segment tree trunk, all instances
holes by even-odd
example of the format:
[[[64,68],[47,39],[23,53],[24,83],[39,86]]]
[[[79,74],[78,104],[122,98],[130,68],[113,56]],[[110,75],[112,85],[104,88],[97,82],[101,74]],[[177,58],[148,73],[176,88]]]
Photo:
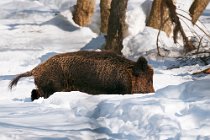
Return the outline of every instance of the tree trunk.
[[[77,4],[75,6],[75,10],[73,14],[73,18],[74,22],[81,26],[86,26],[91,23],[91,19],[95,9],[95,0],[77,0]]]
[[[111,0],[101,0],[100,3],[101,20],[101,28],[100,26],[101,33],[105,34],[106,35],[107,35],[108,23],[109,18],[110,14],[111,2]]]
[[[172,24],[171,20],[169,16],[169,11],[167,7],[163,1],[164,0],[154,0],[152,4],[152,6],[149,17],[146,24],[147,26],[152,27],[156,29],[159,29],[163,31],[169,36],[172,31]]]
[[[206,7],[210,1],[210,0],[194,0],[189,10],[190,14],[192,18],[192,23],[195,24],[198,19]]]
[[[123,47],[123,39],[127,30],[127,26],[125,22],[126,14],[127,4],[128,0],[112,0],[111,4],[111,8],[108,25],[108,31],[107,35],[105,48],[106,50],[110,50],[119,54],[121,54],[121,51]]]
[[[185,32],[183,28],[179,18],[176,12],[176,7],[173,2],[173,0],[164,0],[165,5],[168,7],[169,11],[169,16],[171,20],[175,25],[173,26],[175,26],[173,30],[173,35],[174,43],[177,43],[178,33],[180,33],[183,39],[184,46],[185,52],[189,52],[195,49],[195,47],[192,43],[192,42],[188,40],[188,37],[187,37]]]
[[[174,26],[173,29],[173,35],[174,43],[177,43],[178,33],[180,33],[183,39],[183,41],[185,52],[187,52],[191,51],[195,49],[195,46],[189,41],[187,36],[186,35],[179,18],[177,13],[176,12],[176,7],[174,4],[174,0],[154,0],[153,3],[149,19],[148,18],[147,26],[150,26],[155,28],[161,30],[165,31],[168,35],[172,32],[172,25]]]

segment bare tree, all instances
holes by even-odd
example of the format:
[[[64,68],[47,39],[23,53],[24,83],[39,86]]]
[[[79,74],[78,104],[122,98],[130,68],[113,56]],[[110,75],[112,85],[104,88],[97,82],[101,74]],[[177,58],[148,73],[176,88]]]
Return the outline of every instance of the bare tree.
[[[121,51],[123,47],[123,41],[125,34],[127,31],[127,26],[125,22],[126,14],[127,4],[128,0],[112,0],[111,4],[111,8],[110,13],[108,25],[108,31],[107,35],[105,48],[106,50],[110,50],[119,54],[121,54]]]
[[[101,20],[101,25],[100,29],[102,33],[107,34],[108,26],[108,22],[110,13],[111,5],[111,0],[101,0],[100,3]]]
[[[77,4],[75,6],[75,10],[73,14],[73,19],[75,22],[76,23],[81,26],[85,26],[91,23],[91,19],[95,9],[95,0],[77,0]]]
[[[113,51],[120,54],[123,47],[123,40],[127,31],[127,26],[125,22],[127,5],[128,0],[100,0],[101,16],[101,32],[106,35],[106,42],[105,49]],[[154,0],[152,6],[150,14],[147,21],[146,25],[163,31],[168,35],[173,34],[173,38],[175,43],[177,43],[178,34],[179,32],[182,38],[183,38],[184,48],[186,52],[196,49],[188,39],[183,28],[179,17],[180,15],[176,13],[176,8],[175,3],[174,5],[175,0]],[[77,4],[76,4],[74,13],[73,14],[73,18],[76,23],[81,26],[85,26],[90,24],[92,16],[94,12],[95,6],[95,0],[77,0]],[[194,1],[189,10],[192,18],[192,23],[195,24],[201,14],[206,7],[210,0],[204,0],[200,1],[198,0],[194,0]]]
[[[191,41],[190,42],[183,28],[178,15],[176,12],[176,7],[174,3],[173,4],[173,0],[164,0],[164,2],[168,8],[169,10],[169,16],[173,23],[174,24],[173,35],[174,42],[177,43],[178,33],[180,33],[183,39],[184,46],[185,52],[187,52],[191,51],[195,49],[195,45],[194,47]]]
[[[154,0],[153,3],[149,19],[147,23],[147,25],[155,28],[161,30],[165,31],[168,35],[172,31],[173,31],[173,35],[174,43],[177,43],[178,33],[180,33],[180,34],[183,39],[183,41],[185,52],[188,52],[194,50],[195,48],[191,42],[188,38],[184,30],[179,17],[176,11],[176,7],[174,3],[174,0]],[[173,28],[172,30],[172,26],[173,24]],[[158,48],[158,45],[157,46]]]
[[[165,0],[154,0],[152,4],[152,6],[149,17],[148,18],[146,25],[150,27],[152,27],[156,29],[159,29],[167,33],[168,36],[172,31],[172,22],[169,16],[169,10],[165,3],[163,1]]]
[[[203,12],[206,7],[210,1],[210,0],[194,0],[189,10],[190,14],[192,18],[192,23],[195,24],[198,19]]]

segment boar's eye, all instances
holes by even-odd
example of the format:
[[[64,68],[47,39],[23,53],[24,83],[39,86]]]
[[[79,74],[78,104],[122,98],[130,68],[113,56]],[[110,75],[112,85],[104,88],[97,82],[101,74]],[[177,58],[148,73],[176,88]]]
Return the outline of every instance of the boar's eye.
[[[132,72],[133,75],[135,76],[139,76],[140,72],[141,74],[141,69],[139,69],[135,67],[133,67]]]

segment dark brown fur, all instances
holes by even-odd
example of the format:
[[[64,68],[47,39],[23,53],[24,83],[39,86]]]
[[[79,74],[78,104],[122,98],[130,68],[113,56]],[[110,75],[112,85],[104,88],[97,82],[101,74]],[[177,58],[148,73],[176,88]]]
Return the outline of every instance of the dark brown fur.
[[[154,92],[153,83],[153,71],[151,67],[147,64],[147,60],[143,57],[141,57],[135,62],[134,62],[114,53],[108,52],[96,52],[81,51],[69,53],[59,54],[49,59],[45,62],[39,65],[32,70],[28,72],[19,75],[11,81],[9,87],[11,88],[16,85],[19,79],[23,77],[34,76],[35,85],[37,86],[37,90],[32,90],[32,100],[41,97],[47,98],[55,92],[68,91],[78,90],[82,92],[86,92],[90,94],[124,94],[141,93],[145,93]]]

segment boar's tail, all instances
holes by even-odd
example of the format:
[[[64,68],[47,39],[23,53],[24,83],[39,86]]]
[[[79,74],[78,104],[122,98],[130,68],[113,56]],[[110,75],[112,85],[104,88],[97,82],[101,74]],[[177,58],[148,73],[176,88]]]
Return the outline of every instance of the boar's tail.
[[[141,56],[142,57],[139,57],[133,68],[133,75],[137,76],[142,72],[146,72],[148,67],[148,63],[146,59],[145,58]]]
[[[30,71],[17,75],[17,77],[16,77],[12,80],[11,81],[9,85],[9,89],[12,89],[14,85],[15,86],[16,86],[20,78],[25,77],[33,76],[32,75],[32,73],[33,72]]]

